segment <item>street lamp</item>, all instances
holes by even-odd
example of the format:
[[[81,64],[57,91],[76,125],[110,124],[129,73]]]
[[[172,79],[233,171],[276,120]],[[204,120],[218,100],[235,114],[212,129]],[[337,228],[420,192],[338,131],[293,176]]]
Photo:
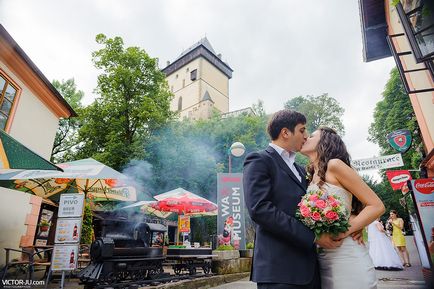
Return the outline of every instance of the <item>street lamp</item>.
[[[240,142],[234,142],[231,146],[228,153],[229,157],[228,170],[230,174],[231,172],[231,155],[235,156],[236,157],[241,157],[245,152],[245,146]]]

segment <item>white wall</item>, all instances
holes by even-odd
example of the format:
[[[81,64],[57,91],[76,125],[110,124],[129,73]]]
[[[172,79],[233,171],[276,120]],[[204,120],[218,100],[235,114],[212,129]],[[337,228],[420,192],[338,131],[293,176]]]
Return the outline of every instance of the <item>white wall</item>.
[[[0,195],[1,193],[0,205],[0,267],[4,266],[5,260],[5,250],[2,248],[12,248],[19,249],[20,240],[21,236],[26,234],[27,228],[25,224],[27,214],[31,213],[32,207],[30,201],[31,195],[27,193],[8,189],[0,187]],[[10,259],[17,258],[21,255],[19,254],[12,254]]]
[[[48,109],[46,105],[33,94],[18,77],[11,72],[2,62],[0,66],[4,72],[5,71],[10,78],[17,83],[22,90],[9,134],[13,137],[32,150],[46,159],[50,159],[53,144],[59,121],[56,115]]]

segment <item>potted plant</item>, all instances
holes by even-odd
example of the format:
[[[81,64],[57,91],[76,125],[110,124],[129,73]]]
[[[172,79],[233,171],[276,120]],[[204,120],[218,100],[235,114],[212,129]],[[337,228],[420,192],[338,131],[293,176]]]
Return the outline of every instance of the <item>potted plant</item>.
[[[40,231],[43,232],[49,231],[48,230],[51,225],[52,224],[48,221],[44,219],[43,220],[42,219],[38,225],[40,227]]]
[[[240,256],[243,257],[252,258],[253,256],[253,250],[254,246],[253,242],[250,242],[246,244],[246,249],[244,250],[240,250]]]

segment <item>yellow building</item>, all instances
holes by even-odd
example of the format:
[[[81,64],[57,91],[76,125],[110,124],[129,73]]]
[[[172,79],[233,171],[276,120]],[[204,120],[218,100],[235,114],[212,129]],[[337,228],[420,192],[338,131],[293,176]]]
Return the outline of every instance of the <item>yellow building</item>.
[[[363,40],[363,55],[366,62],[372,61],[386,57],[393,56],[405,88],[412,104],[423,139],[425,157],[421,164],[422,173],[426,173],[428,177],[434,177],[434,54],[434,0],[403,0],[399,1],[385,0],[359,0]]]
[[[206,119],[210,117],[214,110],[221,114],[229,112],[229,80],[232,76],[233,71],[226,63],[222,61],[222,55],[216,53],[206,37],[195,44],[186,50],[172,63],[168,62],[166,67],[162,69],[166,76],[170,90],[174,94],[174,98],[171,103],[171,110],[179,112],[180,119],[186,118],[194,120],[201,119]]]

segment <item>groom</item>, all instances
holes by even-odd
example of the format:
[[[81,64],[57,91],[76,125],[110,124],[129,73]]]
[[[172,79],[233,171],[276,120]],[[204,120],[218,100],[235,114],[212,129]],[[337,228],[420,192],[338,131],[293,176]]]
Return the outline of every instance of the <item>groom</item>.
[[[335,241],[326,235],[316,240],[313,232],[301,223],[295,216],[297,205],[306,192],[307,184],[305,170],[295,162],[295,152],[299,151],[307,139],[306,120],[304,114],[286,109],[275,113],[269,123],[267,129],[272,141],[266,150],[249,154],[244,164],[243,179],[246,205],[251,218],[254,222],[256,231],[254,253],[251,276],[251,280],[257,283],[257,289],[290,289],[294,288],[305,289],[321,288],[316,251],[316,243],[324,248],[337,248],[343,241]]]

